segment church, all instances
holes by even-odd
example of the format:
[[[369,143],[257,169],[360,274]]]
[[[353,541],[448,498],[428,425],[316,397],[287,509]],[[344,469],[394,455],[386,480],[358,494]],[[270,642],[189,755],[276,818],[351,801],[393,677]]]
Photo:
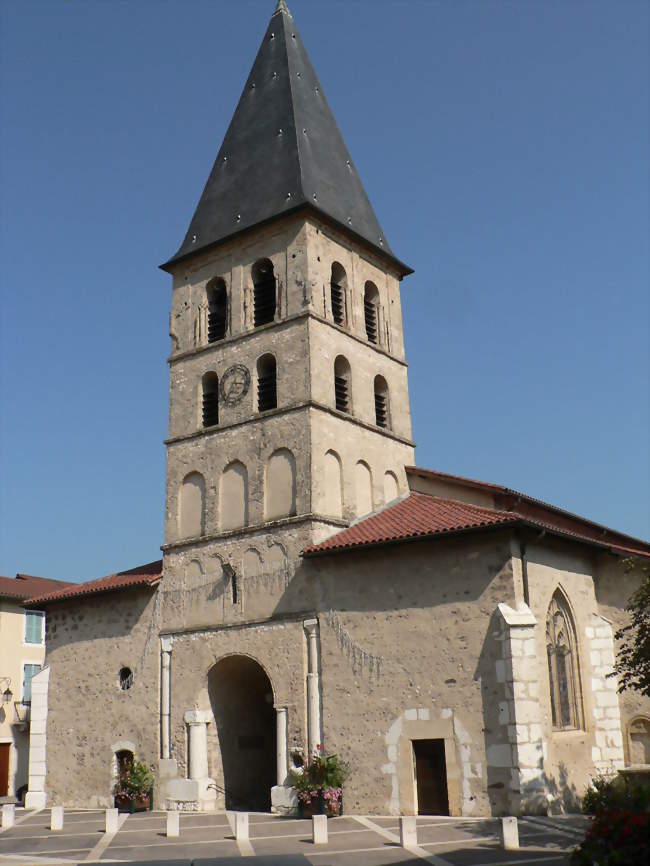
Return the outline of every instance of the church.
[[[162,268],[172,277],[170,379],[163,560],[33,597],[28,604],[47,615],[46,668],[33,679],[28,806],[109,807],[121,762],[134,754],[154,767],[156,806],[181,810],[249,809],[291,814],[297,805],[289,774],[316,753],[336,754],[351,767],[344,791],[344,810],[364,814],[514,815],[574,809],[591,776],[650,761],[650,701],[634,693],[616,693],[614,632],[625,622],[624,606],[640,575],[627,564],[650,558],[650,545],[508,488],[415,466],[399,288],[411,270],[393,251],[377,219],[285,1],[279,0],[183,242]]]

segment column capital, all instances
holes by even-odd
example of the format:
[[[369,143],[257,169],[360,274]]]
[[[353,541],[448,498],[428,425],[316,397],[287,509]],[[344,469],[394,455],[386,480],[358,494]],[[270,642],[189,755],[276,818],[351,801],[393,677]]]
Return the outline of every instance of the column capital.
[[[305,620],[303,622],[303,627],[308,634],[314,634],[318,626],[318,620],[315,618],[311,619]]]
[[[172,635],[168,636],[162,636],[160,639],[161,645],[161,649],[163,653],[171,653],[174,640]]]
[[[205,725],[214,721],[214,716],[210,710],[201,710],[195,709],[186,711],[184,715],[184,720],[187,725]]]

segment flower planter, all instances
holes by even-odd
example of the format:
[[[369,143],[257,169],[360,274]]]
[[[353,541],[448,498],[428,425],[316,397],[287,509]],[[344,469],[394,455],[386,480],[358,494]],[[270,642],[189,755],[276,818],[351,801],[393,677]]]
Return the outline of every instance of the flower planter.
[[[114,802],[115,807],[121,812],[133,813],[138,812],[148,811],[153,809],[153,789],[148,792],[133,796],[121,794],[115,795]]]
[[[331,789],[326,789],[320,788],[316,797],[311,796],[308,803],[299,793],[299,816],[302,818],[310,818],[315,815],[320,815],[324,814],[328,817],[335,817],[343,814],[342,805],[342,792]]]

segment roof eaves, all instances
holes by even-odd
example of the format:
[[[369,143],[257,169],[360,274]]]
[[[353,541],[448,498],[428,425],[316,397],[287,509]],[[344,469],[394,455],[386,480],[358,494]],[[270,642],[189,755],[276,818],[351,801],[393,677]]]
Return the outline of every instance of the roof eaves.
[[[146,588],[154,588],[162,578],[162,574],[152,579],[145,576],[140,580],[115,585],[107,584],[100,586],[90,588],[86,586],[83,590],[84,584],[79,584],[79,591],[69,593],[62,590],[42,596],[36,596],[25,601],[25,606],[30,608],[92,596],[114,592],[132,590]]]

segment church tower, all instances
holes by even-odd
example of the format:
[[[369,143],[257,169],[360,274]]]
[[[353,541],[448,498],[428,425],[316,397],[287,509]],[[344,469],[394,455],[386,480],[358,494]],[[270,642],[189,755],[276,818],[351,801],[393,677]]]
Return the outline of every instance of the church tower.
[[[277,578],[282,592],[300,562],[300,551],[407,492],[405,466],[414,462],[399,283],[411,270],[394,255],[365,192],[286,3],[279,0],[180,250],[162,267],[174,277],[170,325],[170,418],[167,454],[165,585],[184,589],[214,583],[215,572],[224,574],[224,590],[210,616],[219,619],[263,617],[274,608],[247,595],[247,586],[271,574]],[[185,626],[206,614],[207,597],[195,613],[185,609]]]

